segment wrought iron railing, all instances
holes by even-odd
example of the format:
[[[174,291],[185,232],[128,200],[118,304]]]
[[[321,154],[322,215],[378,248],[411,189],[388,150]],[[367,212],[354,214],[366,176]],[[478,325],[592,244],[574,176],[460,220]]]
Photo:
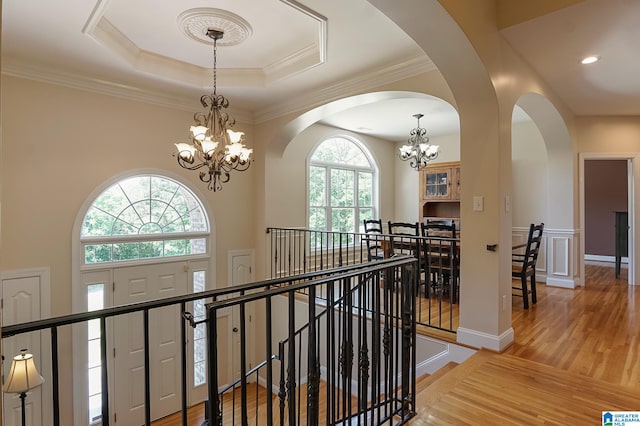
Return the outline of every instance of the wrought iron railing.
[[[353,422],[360,424],[402,424],[415,414],[415,369],[416,365],[414,276],[418,273],[417,260],[405,256],[372,264],[362,263],[341,268],[339,272],[309,281],[299,280],[286,286],[275,284],[266,287],[260,292],[207,304],[207,319],[209,323],[211,364],[210,399],[207,410],[211,415],[211,424],[346,424]],[[218,376],[216,321],[221,310],[236,308],[240,310],[241,324],[246,323],[245,312],[256,311],[255,304],[259,304],[264,312],[264,364],[250,372],[242,370],[238,382],[221,392],[215,393]],[[248,394],[257,388],[250,380],[262,381],[267,395],[259,404]],[[246,342],[246,330],[240,330],[240,342]],[[278,331],[275,323],[286,325]],[[384,285],[393,279],[395,285]],[[301,292],[305,294],[305,298],[298,297]],[[325,296],[318,300],[320,292]]]
[[[95,320],[100,322],[102,403],[101,422],[105,426],[110,424],[110,396],[118,389],[110,389],[107,356],[107,336],[111,331],[109,318],[140,312],[144,333],[144,423],[150,426],[152,403],[150,397],[152,379],[150,374],[149,315],[152,310],[170,306],[180,306],[180,316],[174,320],[180,322],[182,373],[182,424],[187,426],[187,368],[186,327],[196,325],[186,309],[188,303],[201,299],[213,301],[207,306],[209,401],[207,405],[211,426],[224,416],[226,389],[233,389],[231,399],[239,392],[239,419],[246,425],[251,412],[248,402],[249,383],[253,380],[256,388],[266,395],[265,399],[271,401],[271,394],[277,395],[278,407],[275,413],[271,404],[254,405],[254,422],[303,424],[302,412],[309,422],[320,418],[319,407],[321,394],[331,419],[368,418],[367,423],[382,423],[385,418],[401,423],[413,414],[415,407],[415,290],[416,259],[403,257],[372,264],[361,263],[332,270],[324,270],[238,286],[64,316],[3,327],[2,338],[38,331],[49,332],[51,341],[51,371],[41,371],[50,381],[53,391],[53,425],[60,425],[60,390],[58,333],[67,327]],[[219,366],[217,348],[224,343],[218,340],[216,312],[226,309],[238,309],[240,317],[240,384],[229,386],[218,381]],[[264,339],[249,337],[246,308],[250,304],[255,304],[256,312],[262,312],[253,323],[265,325]],[[258,341],[265,347],[264,361],[249,369],[246,355],[250,346]],[[324,295],[323,308],[311,303],[321,291]],[[309,299],[302,300],[296,295],[303,289]],[[305,394],[300,393],[303,382],[308,390]],[[279,378],[279,386],[274,386],[274,378]],[[306,361],[299,357],[306,350]],[[318,317],[318,309],[327,312]],[[350,364],[355,356],[358,364]],[[393,282],[393,287],[383,284]]]
[[[363,263],[376,262],[383,258],[407,254],[417,258],[421,273],[415,279],[417,302],[416,322],[420,325],[455,333],[459,322],[459,239],[433,236],[428,237],[385,234],[370,234],[343,232],[320,231],[301,228],[279,228],[273,227],[267,229],[268,238],[269,276],[275,278],[294,276],[304,273]],[[321,299],[327,298],[321,293],[316,296]]]

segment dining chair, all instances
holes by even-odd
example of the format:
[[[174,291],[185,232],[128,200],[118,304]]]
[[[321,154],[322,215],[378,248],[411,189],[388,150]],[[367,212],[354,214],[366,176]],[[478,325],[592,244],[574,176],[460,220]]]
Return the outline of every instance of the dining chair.
[[[428,282],[425,288],[428,297],[433,290],[439,295],[448,293],[453,304],[457,298],[457,291],[459,272],[459,252],[456,239],[456,227],[454,222],[450,220],[436,220],[421,223],[421,235],[426,238],[424,246],[425,270]]]
[[[403,222],[393,222],[389,221],[388,226],[390,237],[390,247],[391,255],[398,254],[405,254],[414,255],[414,250],[411,246],[415,246],[416,238],[408,238],[411,237],[419,237],[419,225],[417,222],[413,223]]]
[[[419,238],[419,225],[417,222],[413,223],[405,222],[396,222],[388,221],[389,243],[389,256],[404,255],[414,256],[420,260],[420,254],[418,236]],[[395,287],[399,286],[400,276],[395,276]],[[420,272],[423,270],[421,261],[419,266]]]
[[[382,236],[383,232],[381,219],[371,219],[369,220],[364,220],[364,232],[367,234],[376,234],[374,235],[367,235],[365,239],[367,247],[367,255],[368,261],[376,260],[380,260],[384,258],[384,253],[382,245]]]
[[[512,288],[521,292],[521,294],[515,293],[514,295],[523,297],[524,308],[528,309],[529,305],[528,294],[531,293],[531,300],[533,305],[537,303],[535,272],[536,270],[536,263],[543,235],[544,223],[537,225],[531,224],[529,230],[528,237],[524,253],[512,253],[512,277],[521,279],[521,286],[517,287],[513,286]],[[527,280],[530,276],[530,291],[527,287]]]

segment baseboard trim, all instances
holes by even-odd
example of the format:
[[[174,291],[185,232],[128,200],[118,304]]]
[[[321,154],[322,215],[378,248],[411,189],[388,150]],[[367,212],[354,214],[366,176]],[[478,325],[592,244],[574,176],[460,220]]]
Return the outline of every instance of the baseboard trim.
[[[584,260],[587,261],[604,262],[611,263],[615,263],[615,256],[597,255],[589,254],[585,254],[584,256]],[[621,257],[621,263],[623,264],[627,264],[630,262],[629,261],[628,257]]]
[[[457,331],[457,341],[462,344],[477,348],[486,348],[497,352],[501,352],[510,344],[514,341],[514,331],[511,327],[499,336],[493,335],[475,330],[467,329],[460,326]]]
[[[576,288],[576,284],[574,280],[566,279],[561,279],[557,278],[547,277],[546,281],[546,285],[549,286],[564,288],[570,289],[574,289]]]

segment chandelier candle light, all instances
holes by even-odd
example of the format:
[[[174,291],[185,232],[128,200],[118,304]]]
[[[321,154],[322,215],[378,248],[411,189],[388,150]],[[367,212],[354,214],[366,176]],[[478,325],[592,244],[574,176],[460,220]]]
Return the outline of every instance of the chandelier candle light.
[[[253,151],[243,144],[243,132],[235,132],[227,128],[235,125],[235,119],[229,116],[225,111],[230,102],[223,96],[216,93],[217,74],[216,70],[217,60],[217,40],[222,39],[225,32],[209,28],[205,34],[213,40],[214,51],[213,62],[213,92],[209,95],[203,95],[199,101],[207,111],[195,113],[194,118],[195,124],[190,127],[190,143],[176,143],[177,155],[174,153],[180,166],[189,170],[196,170],[204,167],[207,171],[201,171],[199,175],[200,180],[208,184],[208,189],[215,192],[222,189],[222,184],[228,182],[231,170],[244,171],[249,168]]]
[[[439,146],[429,144],[429,139],[426,135],[426,129],[420,127],[419,121],[423,116],[423,114],[417,114],[413,115],[418,121],[417,127],[410,131],[410,136],[408,140],[408,144],[402,145],[399,149],[399,158],[405,161],[410,160],[410,164],[414,169],[419,170],[427,166],[428,161],[434,160],[439,155]]]

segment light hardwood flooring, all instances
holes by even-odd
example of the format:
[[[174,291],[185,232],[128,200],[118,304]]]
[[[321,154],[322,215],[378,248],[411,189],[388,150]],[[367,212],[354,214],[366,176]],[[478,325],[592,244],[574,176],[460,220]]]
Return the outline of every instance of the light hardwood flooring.
[[[620,279],[615,279],[612,267],[587,265],[585,286],[574,290],[556,288],[538,284],[538,303],[527,310],[522,309],[522,298],[512,298],[515,341],[501,354],[482,350],[460,366],[450,365],[440,372],[418,381],[417,416],[409,423],[417,425],[512,425],[520,424],[591,425],[601,424],[601,412],[605,410],[640,410],[640,286],[630,287],[627,283],[625,269]],[[204,418],[201,406],[189,411],[189,425],[200,425]],[[180,418],[176,416],[154,422],[154,426],[172,426],[180,424]]]

